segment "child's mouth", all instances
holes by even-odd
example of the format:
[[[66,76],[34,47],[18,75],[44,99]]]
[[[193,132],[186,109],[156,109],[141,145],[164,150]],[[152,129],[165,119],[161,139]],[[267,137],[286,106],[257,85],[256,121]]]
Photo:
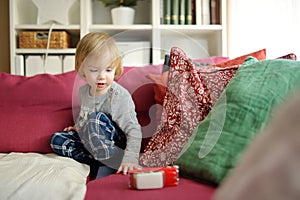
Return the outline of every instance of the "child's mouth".
[[[99,87],[102,87],[106,84],[102,83],[97,83],[98,88]]]

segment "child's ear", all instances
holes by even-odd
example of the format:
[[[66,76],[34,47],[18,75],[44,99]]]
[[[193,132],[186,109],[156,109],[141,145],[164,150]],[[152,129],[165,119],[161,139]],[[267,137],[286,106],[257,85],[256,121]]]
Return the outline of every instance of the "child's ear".
[[[77,69],[77,74],[84,80],[86,80],[86,77],[82,69],[77,67],[79,66],[77,65],[76,64],[75,69]]]

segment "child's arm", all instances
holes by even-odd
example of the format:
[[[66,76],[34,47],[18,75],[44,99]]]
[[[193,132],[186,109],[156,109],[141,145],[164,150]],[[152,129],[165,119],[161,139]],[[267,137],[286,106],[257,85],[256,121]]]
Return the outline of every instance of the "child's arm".
[[[129,95],[128,91],[123,90],[122,92],[118,92],[118,95],[116,95],[112,102],[113,107],[112,108],[112,119],[125,134],[127,139],[126,143],[126,147],[124,151],[124,156],[121,164],[117,172],[123,172],[123,174],[127,174],[130,169],[136,169],[140,168],[138,160],[139,160],[139,156],[141,145],[142,138],[142,134],[141,127],[137,119],[137,115],[135,111],[135,106],[130,94]]]

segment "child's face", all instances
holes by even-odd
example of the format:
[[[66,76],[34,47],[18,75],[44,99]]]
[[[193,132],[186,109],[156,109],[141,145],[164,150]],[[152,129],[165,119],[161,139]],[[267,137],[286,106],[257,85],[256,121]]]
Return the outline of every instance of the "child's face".
[[[105,94],[111,86],[112,83],[114,79],[115,69],[115,68],[111,66],[112,60],[111,55],[110,57],[109,53],[103,53],[106,55],[101,55],[101,56],[93,54],[88,56],[85,60],[83,64],[83,69],[84,77],[88,84],[91,86],[90,95],[95,96],[97,96]]]

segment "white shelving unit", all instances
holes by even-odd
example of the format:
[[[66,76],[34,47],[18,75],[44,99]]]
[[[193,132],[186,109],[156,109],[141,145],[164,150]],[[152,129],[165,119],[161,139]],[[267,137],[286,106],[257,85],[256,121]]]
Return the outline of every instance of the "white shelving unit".
[[[65,30],[71,35],[72,41],[72,46],[68,49],[51,49],[47,51],[48,55],[74,55],[77,42],[86,34],[93,31],[103,31],[108,33],[116,39],[114,40],[123,42],[130,41],[146,41],[150,42],[149,59],[152,64],[159,64],[163,62],[164,54],[168,52],[172,46],[178,46],[185,50],[187,54],[194,58],[201,58],[211,56],[227,56],[226,15],[226,0],[221,0],[221,25],[202,25],[199,21],[192,25],[165,25],[160,23],[162,0],[148,0],[138,1],[136,8],[135,24],[126,26],[116,25],[112,25],[110,14],[110,8],[106,7],[98,0],[75,0],[75,3],[70,7],[68,15],[69,17],[69,25],[55,25],[53,30]],[[32,55],[45,54],[47,49],[22,49],[18,48],[18,36],[21,31],[48,31],[51,25],[50,24],[42,25],[37,25],[37,9],[31,0],[10,0],[10,18],[11,70],[11,74],[20,74],[19,66],[16,66],[16,56],[21,55]],[[201,0],[196,0],[198,6]]]

